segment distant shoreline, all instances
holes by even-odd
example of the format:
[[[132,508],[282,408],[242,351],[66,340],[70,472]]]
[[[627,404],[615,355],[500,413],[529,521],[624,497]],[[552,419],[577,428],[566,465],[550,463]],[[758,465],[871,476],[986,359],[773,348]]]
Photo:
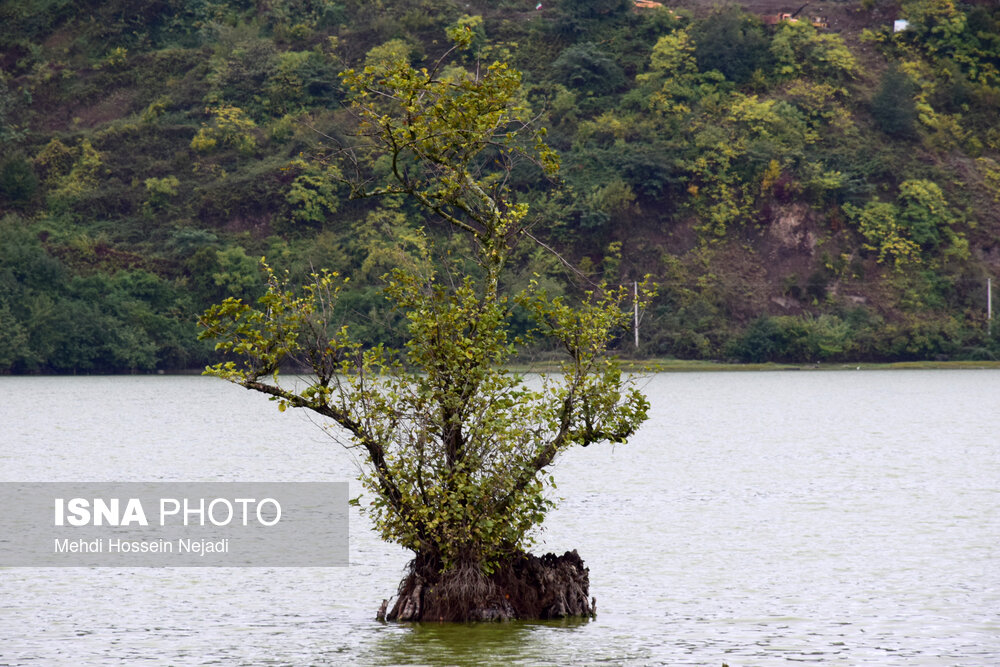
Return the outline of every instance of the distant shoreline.
[[[837,362],[815,363],[779,363],[773,362],[753,364],[710,361],[669,359],[635,360],[621,359],[624,370],[631,372],[675,373],[692,372],[719,372],[820,371],[895,370],[993,370],[1000,369],[1000,361],[916,361],[894,362]],[[540,372],[548,370],[558,370],[558,363],[540,362],[536,364],[513,364],[511,369],[518,372]]]
[[[967,370],[1000,369],[1000,361],[913,361],[891,362],[834,362],[812,363],[777,363],[773,362],[757,364],[729,363],[707,361],[661,360],[656,370],[660,372],[746,371],[803,371],[820,370],[825,371],[842,370]],[[641,366],[643,362],[626,362],[627,365]]]
[[[731,372],[818,371],[927,370],[1000,370],[1000,361],[917,361],[883,362],[768,363],[731,363],[712,361],[665,359],[638,360],[620,359],[623,369],[627,372],[652,373]],[[203,368],[193,368],[180,370],[107,373],[68,373],[62,374],[42,373],[0,374],[0,377],[116,377],[159,375],[164,376],[196,376],[202,374]],[[560,363],[552,361],[541,361],[533,363],[514,363],[509,366],[510,372],[525,373],[559,372]],[[306,374],[294,371],[283,371],[285,375]]]

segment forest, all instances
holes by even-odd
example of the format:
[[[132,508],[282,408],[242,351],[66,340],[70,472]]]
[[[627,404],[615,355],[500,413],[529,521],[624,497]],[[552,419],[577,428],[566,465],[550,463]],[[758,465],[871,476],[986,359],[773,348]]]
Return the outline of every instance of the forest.
[[[449,48],[449,30],[473,36],[447,67],[474,73],[498,60],[521,72],[520,103],[559,156],[559,176],[550,178],[528,165],[510,172],[510,188],[527,208],[535,245],[521,245],[505,278],[511,291],[534,280],[551,295],[577,296],[596,285],[626,286],[650,276],[658,291],[642,313],[638,348],[623,328],[615,345],[622,357],[795,362],[997,359],[1000,340],[988,315],[988,281],[1000,275],[1000,13],[996,2],[941,0],[821,0],[811,3],[752,0],[742,3],[537,0],[286,0],[3,0],[0,4],[0,373],[153,372],[199,368],[219,360],[212,346],[197,337],[197,319],[206,308],[231,296],[253,301],[268,288],[260,259],[297,282],[324,268],[350,277],[334,315],[369,345],[400,345],[401,316],[386,305],[382,275],[420,255],[425,233],[457,258],[467,251],[448,229],[409,199],[356,197],[346,184],[363,176],[382,180],[392,167],[349,160],[355,128],[342,73],[398,58],[430,69]]]

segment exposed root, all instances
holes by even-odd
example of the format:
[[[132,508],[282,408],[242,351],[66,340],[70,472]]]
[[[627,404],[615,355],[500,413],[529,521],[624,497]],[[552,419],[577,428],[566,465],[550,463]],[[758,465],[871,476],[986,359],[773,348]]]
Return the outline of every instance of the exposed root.
[[[552,619],[573,616],[592,616],[594,608],[589,597],[589,573],[575,550],[559,557],[548,553],[540,558],[526,554],[516,556],[500,566],[492,575],[486,576],[475,563],[464,563],[438,574],[428,567],[420,567],[419,558],[411,563],[409,573],[401,583],[396,603],[385,618],[390,621],[492,621],[522,619]]]

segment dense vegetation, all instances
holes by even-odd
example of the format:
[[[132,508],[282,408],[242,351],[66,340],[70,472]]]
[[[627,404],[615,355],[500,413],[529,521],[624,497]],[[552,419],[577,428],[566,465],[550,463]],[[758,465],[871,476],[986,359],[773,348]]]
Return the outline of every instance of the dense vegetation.
[[[524,73],[524,100],[563,161],[558,187],[530,170],[512,171],[510,185],[531,207],[535,237],[558,246],[575,271],[537,247],[512,259],[518,282],[537,274],[548,294],[573,293],[601,280],[624,285],[652,273],[660,294],[643,315],[640,354],[753,361],[877,360],[996,357],[1000,346],[986,324],[986,279],[1000,269],[1000,14],[994,3],[933,0],[816,2],[795,22],[772,22],[750,12],[758,5],[637,9],[627,0],[536,2],[456,2],[420,0],[296,0],[279,3],[226,0],[97,1],[5,0],[0,12],[0,372],[94,372],[189,368],[212,360],[213,351],[195,338],[196,315],[225,296],[255,297],[265,290],[258,257],[300,282],[315,268],[328,267],[352,278],[338,305],[363,341],[398,344],[401,326],[382,296],[380,275],[420,254],[421,226],[445,242],[448,233],[411,202],[396,197],[353,199],[341,176],[352,166],[337,151],[352,144],[353,123],[338,74],[348,67],[399,57],[428,66],[446,49],[446,28],[473,32],[475,45],[462,64],[471,69],[504,59]],[[907,18],[909,29],[894,34],[892,18]],[[390,165],[373,164],[371,177],[384,178]],[[821,13],[830,27],[812,25]]]

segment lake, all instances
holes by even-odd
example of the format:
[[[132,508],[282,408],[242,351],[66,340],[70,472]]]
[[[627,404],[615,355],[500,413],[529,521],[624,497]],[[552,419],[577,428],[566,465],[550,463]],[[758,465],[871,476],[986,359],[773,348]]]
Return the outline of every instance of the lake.
[[[0,665],[203,664],[240,665],[566,665],[570,664],[771,665],[806,662],[828,665],[1000,665],[1000,447],[996,430],[1000,405],[1000,370],[663,373],[643,381],[652,404],[651,419],[628,446],[593,446],[568,452],[554,466],[561,503],[547,518],[536,552],[577,549],[588,565],[599,615],[589,622],[390,626],[373,621],[380,602],[394,592],[408,558],[404,551],[380,542],[360,515],[352,514],[349,568],[0,568]],[[126,376],[118,377],[0,377],[0,481],[352,481],[352,495],[359,493],[354,459],[303,413],[278,411],[267,399],[216,379],[191,376]]]

